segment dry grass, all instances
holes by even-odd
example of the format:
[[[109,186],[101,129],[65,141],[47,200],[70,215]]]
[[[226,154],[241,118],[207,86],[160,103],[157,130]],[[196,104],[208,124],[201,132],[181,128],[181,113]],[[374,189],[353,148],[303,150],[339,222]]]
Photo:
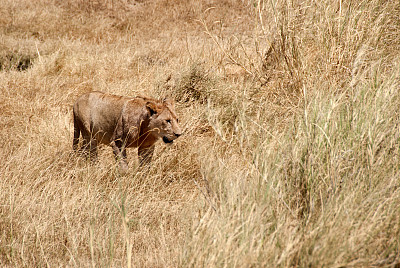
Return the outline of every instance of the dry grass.
[[[316,267],[375,266],[394,267],[400,263],[400,139],[399,93],[400,7],[396,1],[233,1],[187,1],[59,0],[19,1],[0,0],[0,267],[19,267],[67,266],[86,267],[269,267],[284,266]],[[136,150],[128,151],[130,168],[127,176],[120,175],[109,147],[101,149],[99,163],[92,164],[71,154],[72,142],[72,105],[77,96],[92,89],[124,95],[174,96],[185,134],[169,147],[159,142],[151,169],[145,175],[137,170]]]

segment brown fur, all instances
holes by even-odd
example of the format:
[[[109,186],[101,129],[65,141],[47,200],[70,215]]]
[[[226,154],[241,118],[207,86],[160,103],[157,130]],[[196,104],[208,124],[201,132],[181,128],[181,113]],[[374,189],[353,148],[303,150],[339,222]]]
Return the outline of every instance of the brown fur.
[[[83,140],[82,149],[95,159],[97,156],[97,144],[102,143],[111,146],[118,162],[119,160],[121,169],[125,171],[128,166],[126,160],[126,148],[133,147],[138,149],[138,153],[140,166],[150,162],[153,154],[156,141],[161,137],[166,144],[171,142],[181,135],[181,131],[175,111],[173,102],[168,99],[161,101],[145,97],[138,97],[132,98],[113,95],[95,91],[85,94],[78,98],[73,107],[74,129],[73,149],[78,151],[79,137],[81,133]]]

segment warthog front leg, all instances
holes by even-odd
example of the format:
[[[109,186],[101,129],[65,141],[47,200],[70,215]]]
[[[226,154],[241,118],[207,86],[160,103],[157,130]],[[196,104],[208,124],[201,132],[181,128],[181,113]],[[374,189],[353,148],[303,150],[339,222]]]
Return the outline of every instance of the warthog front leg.
[[[127,160],[126,149],[122,141],[120,140],[118,140],[111,142],[111,144],[110,144],[113,150],[114,155],[117,162],[119,162],[120,168],[123,172],[127,171],[128,167]]]
[[[140,147],[138,148],[139,166],[141,167],[148,166],[150,163],[154,152],[155,146],[153,145],[154,146],[144,147]]]

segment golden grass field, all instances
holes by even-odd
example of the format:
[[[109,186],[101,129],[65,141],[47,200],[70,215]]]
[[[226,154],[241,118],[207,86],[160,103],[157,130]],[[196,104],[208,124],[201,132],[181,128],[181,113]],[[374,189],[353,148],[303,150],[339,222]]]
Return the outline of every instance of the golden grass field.
[[[398,1],[372,0],[275,1],[225,0],[184,1],[174,0],[0,0],[0,267],[376,267],[400,267],[400,5]],[[151,168],[146,173],[138,170],[137,151],[128,149],[129,171],[125,176],[120,174],[110,147],[101,147],[98,162],[92,163],[72,153],[72,106],[77,97],[92,90],[127,96],[144,95],[157,98],[173,97],[184,134],[171,145],[158,142]]]

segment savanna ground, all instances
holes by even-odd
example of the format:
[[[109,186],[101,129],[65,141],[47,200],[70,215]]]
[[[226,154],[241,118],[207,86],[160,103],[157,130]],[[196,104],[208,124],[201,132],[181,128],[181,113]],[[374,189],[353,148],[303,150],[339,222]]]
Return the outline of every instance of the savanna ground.
[[[318,267],[371,266],[398,267],[400,260],[400,53],[400,2],[379,0],[271,1],[226,0],[220,1],[132,0],[0,0],[0,267],[132,267]],[[94,90],[130,96],[174,97],[184,134],[170,146],[158,142],[152,166],[147,174],[137,170],[136,150],[128,150],[130,167],[127,175],[120,175],[109,147],[101,148],[99,163],[92,164],[72,154],[72,104],[79,95]]]

